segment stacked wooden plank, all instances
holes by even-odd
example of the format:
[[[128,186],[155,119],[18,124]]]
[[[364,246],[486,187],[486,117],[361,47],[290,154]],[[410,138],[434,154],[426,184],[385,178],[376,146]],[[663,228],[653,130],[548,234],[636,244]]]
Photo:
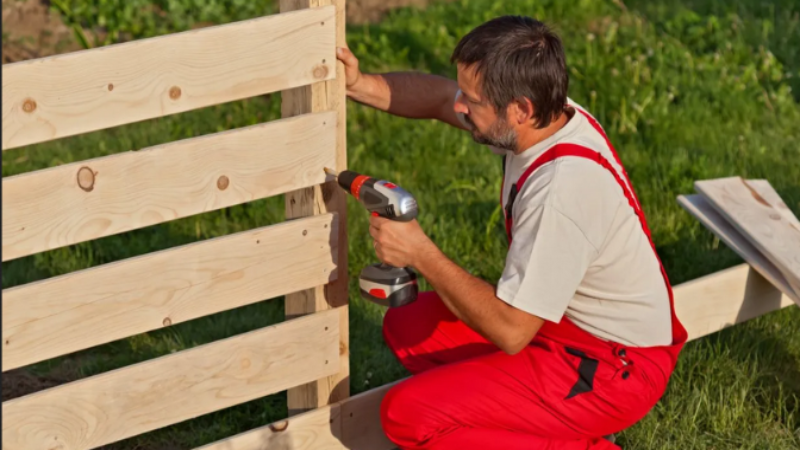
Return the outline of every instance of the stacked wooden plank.
[[[749,265],[800,306],[800,222],[766,179],[746,180],[740,177],[729,177],[695,182],[696,194],[678,197],[678,203],[746,261]]]

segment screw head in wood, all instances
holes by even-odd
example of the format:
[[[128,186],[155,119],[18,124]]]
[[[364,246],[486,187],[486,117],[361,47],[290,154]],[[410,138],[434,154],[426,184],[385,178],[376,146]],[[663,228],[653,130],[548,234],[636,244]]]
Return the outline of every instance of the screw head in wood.
[[[115,86],[111,83],[109,83],[107,87],[108,89],[108,91],[113,91],[114,87]]]
[[[180,98],[182,94],[181,88],[178,87],[178,86],[174,86],[170,88],[169,95],[171,99],[176,100]]]
[[[85,166],[80,168],[77,174],[77,180],[79,187],[83,190],[87,192],[92,192],[95,181],[95,173],[88,167]]]
[[[171,320],[169,317],[165,317],[162,322],[163,326],[171,326],[172,324]]]
[[[229,185],[229,181],[228,177],[223,175],[219,177],[217,181],[217,185],[218,189],[223,190],[225,190]]]
[[[34,99],[29,98],[24,101],[22,108],[24,112],[28,113],[32,113],[37,108],[37,104]]]

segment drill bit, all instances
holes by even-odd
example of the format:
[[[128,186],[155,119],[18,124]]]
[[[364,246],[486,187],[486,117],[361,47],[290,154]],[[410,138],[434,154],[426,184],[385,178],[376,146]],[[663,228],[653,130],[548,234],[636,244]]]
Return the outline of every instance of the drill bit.
[[[324,167],[324,172],[329,175],[331,175],[338,178],[338,173],[334,170],[330,168],[326,167]]]

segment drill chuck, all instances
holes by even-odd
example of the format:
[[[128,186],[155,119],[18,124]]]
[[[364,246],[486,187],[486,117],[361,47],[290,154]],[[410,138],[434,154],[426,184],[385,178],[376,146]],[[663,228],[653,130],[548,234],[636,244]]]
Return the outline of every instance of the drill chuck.
[[[353,171],[346,170],[339,173],[337,179],[338,184],[363,204],[370,213],[394,220],[409,221],[417,217],[418,213],[418,204],[412,195],[400,187],[390,182],[373,178]]]

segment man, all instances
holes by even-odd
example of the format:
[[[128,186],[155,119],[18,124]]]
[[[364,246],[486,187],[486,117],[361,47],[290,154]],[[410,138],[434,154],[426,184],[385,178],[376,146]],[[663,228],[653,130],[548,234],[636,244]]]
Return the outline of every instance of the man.
[[[402,449],[619,449],[604,437],[637,423],[661,398],[687,335],[674,313],[670,286],[650,239],[641,207],[613,147],[593,117],[567,97],[568,81],[564,52],[559,38],[540,22],[524,17],[504,16],[477,27],[458,42],[451,59],[457,65],[458,83],[441,77],[415,73],[361,74],[356,57],[347,49],[337,50],[345,66],[350,99],[407,118],[434,118],[471,132],[475,140],[503,157],[502,201],[509,244],[504,270],[496,286],[471,275],[444,255],[415,222],[399,223],[372,216],[370,229],[378,259],[395,266],[414,266],[436,291],[423,293],[415,303],[387,311],[383,333],[389,347],[413,376],[393,388],[385,397],[381,413],[385,434]]]

